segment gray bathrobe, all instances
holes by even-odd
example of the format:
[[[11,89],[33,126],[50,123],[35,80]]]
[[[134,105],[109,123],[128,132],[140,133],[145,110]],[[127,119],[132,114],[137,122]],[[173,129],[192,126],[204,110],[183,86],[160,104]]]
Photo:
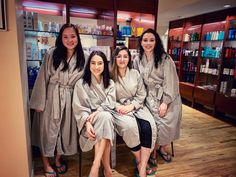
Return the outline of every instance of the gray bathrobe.
[[[114,132],[113,117],[111,113],[115,107],[115,91],[114,82],[110,79],[110,84],[108,88],[105,89],[102,82],[99,84],[96,80],[92,74],[91,87],[81,79],[76,83],[74,91],[73,102],[73,109],[74,113],[77,123],[78,130],[80,135],[79,141],[81,149],[85,152],[91,150],[95,144],[104,138],[110,140],[111,146],[114,138]],[[88,139],[86,131],[85,123],[89,115],[94,111],[98,111],[98,113],[95,117],[92,123],[95,133],[96,137],[95,141]]]
[[[182,114],[182,107],[181,98],[179,92],[179,82],[178,77],[176,72],[176,68],[174,63],[170,56],[163,54],[162,58],[162,62],[158,64],[158,68],[155,68],[154,61],[154,57],[148,62],[144,54],[141,61],[138,56],[134,60],[133,64],[134,68],[139,71],[146,87],[147,92],[146,103],[147,106],[154,117],[157,124],[158,134],[158,139],[157,143],[160,145],[165,145],[169,144],[174,140],[179,138],[180,134],[180,125]],[[162,118],[159,117],[158,111],[159,107],[162,102],[167,103],[168,107],[166,115]]]
[[[119,75],[118,79],[115,84],[116,84],[116,91],[117,105],[125,105],[132,104],[135,106],[135,110],[131,112],[133,113],[128,115],[133,116],[134,116],[140,119],[142,119],[149,122],[151,126],[152,136],[152,144],[151,149],[153,149],[156,141],[157,135],[157,130],[154,118],[148,109],[144,104],[145,99],[146,95],[147,94],[144,86],[143,81],[138,71],[136,70],[127,68],[125,76],[122,79]],[[134,137],[128,137],[131,139]]]
[[[32,129],[32,144],[40,147],[41,152],[43,156],[51,157],[54,156],[55,150],[56,150],[58,154],[65,155],[71,155],[77,153],[77,131],[76,122],[74,117],[72,113],[72,98],[73,90],[74,86],[77,81],[83,74],[83,70],[79,72],[75,67],[76,65],[76,60],[75,56],[71,58],[69,64],[69,68],[65,72],[60,70],[63,68],[63,63],[60,64],[56,71],[53,66],[53,62],[52,58],[54,49],[51,49],[44,59],[42,64],[32,92],[30,103],[30,108],[38,110],[42,110],[42,112],[34,114]]]

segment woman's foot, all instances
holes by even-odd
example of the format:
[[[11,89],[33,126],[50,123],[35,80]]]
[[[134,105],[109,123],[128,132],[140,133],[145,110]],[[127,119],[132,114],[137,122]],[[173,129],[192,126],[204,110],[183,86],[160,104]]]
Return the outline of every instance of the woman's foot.
[[[98,164],[93,163],[92,167],[91,168],[89,176],[92,177],[98,177],[99,175],[99,171],[100,165]]]
[[[152,167],[147,167],[146,170],[146,175],[149,176],[150,175],[154,175],[156,171],[151,168]]]
[[[57,174],[51,166],[48,166],[44,168],[44,173],[45,177],[58,177]]]
[[[104,177],[112,177],[112,169],[106,170],[104,168],[103,174],[104,172]]]
[[[54,170],[50,172],[46,172],[46,170],[44,173],[45,177],[58,177],[56,172]]]
[[[157,159],[156,155],[152,154],[151,154],[149,158],[148,163],[149,164],[153,167],[157,167]]]
[[[57,159],[55,163],[55,168],[56,166],[57,173],[61,174],[65,174],[67,172],[68,168],[66,161],[64,161],[64,160],[60,158],[61,159]]]
[[[170,163],[172,160],[171,155],[163,150],[164,149],[160,147],[157,151],[158,153],[164,161]]]

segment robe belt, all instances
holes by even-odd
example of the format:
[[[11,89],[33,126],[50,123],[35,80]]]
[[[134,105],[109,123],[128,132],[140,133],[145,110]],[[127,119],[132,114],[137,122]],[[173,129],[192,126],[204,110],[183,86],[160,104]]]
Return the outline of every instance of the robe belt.
[[[124,99],[120,99],[119,101],[121,104],[128,105],[132,103],[133,98],[122,98]]]
[[[64,145],[69,145],[70,143],[71,137],[71,133],[70,131],[72,115],[71,112],[72,111],[71,104],[71,97],[70,92],[73,91],[73,87],[69,85],[63,85],[59,83],[51,83],[49,84],[54,85],[52,108],[52,115],[55,120],[57,120],[61,119],[63,114],[63,110],[66,109],[65,116],[66,119],[65,124],[68,124],[63,127],[65,127],[61,135],[63,137],[64,141]],[[63,94],[63,97],[61,97],[61,94]],[[70,104],[66,104],[66,102],[69,103],[70,103]],[[71,91],[69,91],[65,91],[69,89],[69,90]]]
[[[160,85],[150,85],[147,87],[147,91],[151,96],[156,97],[156,99],[160,101],[162,98],[164,92],[164,88]]]
[[[60,92],[60,88],[67,89],[71,89],[72,91],[73,87],[69,85],[63,85],[59,83],[54,83],[50,82],[49,84],[54,85],[53,98],[52,106],[53,110],[52,109],[53,117],[54,119],[58,119],[61,118],[61,110],[62,112],[61,107],[62,109],[65,105],[65,100],[64,100],[62,104]],[[66,96],[67,95],[63,95],[66,97],[64,99],[67,99]]]

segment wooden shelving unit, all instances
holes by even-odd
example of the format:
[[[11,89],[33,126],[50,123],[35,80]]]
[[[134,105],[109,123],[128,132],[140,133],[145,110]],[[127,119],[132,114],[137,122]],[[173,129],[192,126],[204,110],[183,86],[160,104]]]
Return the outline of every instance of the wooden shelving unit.
[[[178,71],[180,83],[180,92],[182,97],[192,102],[192,107],[196,103],[198,103],[206,106],[212,108],[213,113],[222,112],[236,117],[236,94],[233,93],[236,92],[236,39],[236,8],[233,8],[225,10],[219,11],[179,20],[173,21],[170,22],[168,50],[171,55],[174,47],[171,41],[176,40],[176,38],[181,39],[179,44],[180,48],[179,60],[180,62]],[[177,33],[172,32],[177,29],[182,29],[182,37],[181,32]],[[174,57],[173,60],[177,60]]]

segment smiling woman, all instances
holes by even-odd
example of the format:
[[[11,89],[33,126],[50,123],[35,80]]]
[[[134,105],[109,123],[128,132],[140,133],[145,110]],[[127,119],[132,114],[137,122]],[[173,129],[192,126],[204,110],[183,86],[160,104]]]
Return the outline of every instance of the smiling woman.
[[[32,129],[32,144],[40,147],[43,163],[45,176],[57,176],[57,173],[62,174],[66,173],[67,169],[67,165],[62,158],[62,155],[71,155],[77,153],[77,129],[75,119],[71,109],[72,103],[73,88],[76,82],[83,74],[85,63],[85,57],[83,52],[79,34],[74,24],[64,24],[62,27],[56,40],[55,47],[51,49],[44,59],[33,89],[30,102],[30,107],[36,111],[34,115]],[[56,169],[55,171],[49,161],[49,157],[54,157],[56,151],[55,160],[55,165]]]
[[[6,15],[6,4],[5,0],[0,0],[0,30],[2,31],[6,31],[7,30]]]

